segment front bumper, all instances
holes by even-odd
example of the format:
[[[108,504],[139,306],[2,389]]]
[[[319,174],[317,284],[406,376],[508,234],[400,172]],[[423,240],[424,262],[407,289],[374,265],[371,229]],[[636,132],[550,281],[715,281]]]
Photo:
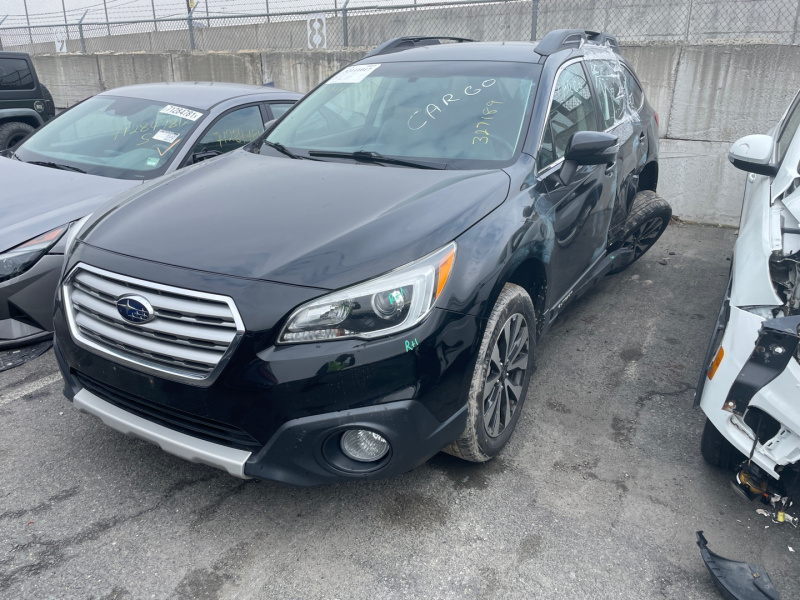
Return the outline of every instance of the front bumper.
[[[53,300],[64,260],[63,255],[45,255],[31,268],[19,276],[0,283],[0,350],[48,339],[52,336]]]
[[[766,330],[761,334],[762,326],[771,324],[778,320],[768,321],[750,312],[732,306],[722,342],[723,357],[713,378],[705,381],[700,404],[707,417],[729,442],[747,457],[753,450],[753,461],[771,476],[778,479],[782,468],[800,462],[800,365],[794,356],[796,333],[790,355],[774,353],[774,341]],[[760,411],[775,422],[763,432],[755,419],[748,418],[748,411],[755,415]],[[785,333],[787,343],[792,341],[792,335]]]

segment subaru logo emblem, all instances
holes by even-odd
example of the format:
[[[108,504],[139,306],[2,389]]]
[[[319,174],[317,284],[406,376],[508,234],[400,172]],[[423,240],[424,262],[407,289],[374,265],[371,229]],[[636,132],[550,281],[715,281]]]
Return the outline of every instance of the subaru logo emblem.
[[[122,297],[117,301],[116,306],[119,313],[126,321],[136,324],[143,324],[149,322],[154,319],[155,315],[153,307],[144,297],[136,295],[127,295]]]

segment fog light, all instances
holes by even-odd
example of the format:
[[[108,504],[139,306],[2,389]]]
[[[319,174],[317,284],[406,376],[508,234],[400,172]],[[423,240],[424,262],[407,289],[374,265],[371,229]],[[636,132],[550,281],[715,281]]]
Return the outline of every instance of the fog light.
[[[342,436],[340,444],[342,450],[347,457],[360,462],[373,462],[382,458],[388,453],[389,447],[388,441],[380,435],[371,431],[365,430],[348,430]]]

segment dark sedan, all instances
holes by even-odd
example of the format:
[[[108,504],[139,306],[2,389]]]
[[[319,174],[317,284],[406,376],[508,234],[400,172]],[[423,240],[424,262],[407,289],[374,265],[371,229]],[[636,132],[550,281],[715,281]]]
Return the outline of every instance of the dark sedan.
[[[8,156],[13,160],[0,160],[0,338],[0,349],[47,339],[52,335],[53,297],[61,268],[66,239],[78,222],[116,194],[172,172],[238,148],[258,137],[264,131],[265,123],[282,115],[302,96],[297,93],[266,87],[224,83],[170,83],[131,86],[104,92],[77,105],[30,136]]]

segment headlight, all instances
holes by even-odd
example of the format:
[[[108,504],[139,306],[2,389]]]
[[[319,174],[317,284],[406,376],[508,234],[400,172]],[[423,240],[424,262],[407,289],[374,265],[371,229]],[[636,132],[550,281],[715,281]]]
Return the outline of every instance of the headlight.
[[[319,298],[300,307],[292,313],[278,338],[278,343],[293,343],[357,337],[367,339],[388,335],[413,327],[428,315],[442,291],[451,271],[456,251],[456,243],[452,243],[423,258],[368,282]]]
[[[69,226],[63,225],[28,241],[5,252],[0,255],[0,282],[16,277],[32,266],[54,246]]]

